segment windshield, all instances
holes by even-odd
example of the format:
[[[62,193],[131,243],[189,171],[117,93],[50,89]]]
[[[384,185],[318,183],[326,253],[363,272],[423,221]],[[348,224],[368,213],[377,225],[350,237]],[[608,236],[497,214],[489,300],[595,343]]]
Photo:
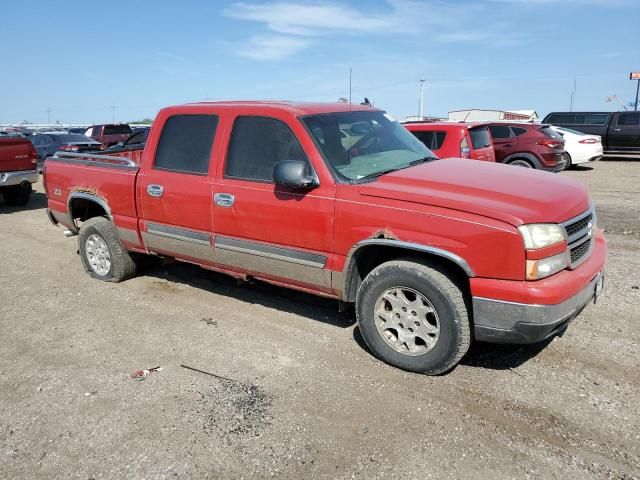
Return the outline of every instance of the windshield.
[[[97,143],[93,140],[83,135],[77,134],[59,134],[53,137],[61,143],[72,143],[76,142],[91,143]]]
[[[358,111],[315,115],[301,118],[311,134],[316,144],[338,177],[344,181],[354,181],[367,177],[374,177],[385,172],[406,168],[421,160],[435,158],[435,155],[399,123],[386,113],[379,111]]]

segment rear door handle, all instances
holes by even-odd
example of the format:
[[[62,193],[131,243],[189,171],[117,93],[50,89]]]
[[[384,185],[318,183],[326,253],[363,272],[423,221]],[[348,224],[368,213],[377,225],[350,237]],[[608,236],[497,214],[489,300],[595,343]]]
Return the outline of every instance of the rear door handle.
[[[163,186],[154,184],[151,184],[147,186],[147,192],[149,196],[156,197],[161,197],[163,194]]]
[[[234,195],[226,193],[215,193],[214,196],[214,201],[217,206],[224,207],[228,208],[233,206],[235,200]]]

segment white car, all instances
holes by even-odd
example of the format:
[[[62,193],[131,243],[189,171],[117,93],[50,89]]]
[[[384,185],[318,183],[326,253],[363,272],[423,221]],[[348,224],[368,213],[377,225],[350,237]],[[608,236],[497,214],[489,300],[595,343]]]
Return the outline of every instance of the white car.
[[[570,129],[551,125],[550,127],[562,135],[565,141],[565,155],[566,165],[565,169],[569,169],[574,165],[595,161],[599,159],[603,156],[603,147],[600,136],[588,134]]]

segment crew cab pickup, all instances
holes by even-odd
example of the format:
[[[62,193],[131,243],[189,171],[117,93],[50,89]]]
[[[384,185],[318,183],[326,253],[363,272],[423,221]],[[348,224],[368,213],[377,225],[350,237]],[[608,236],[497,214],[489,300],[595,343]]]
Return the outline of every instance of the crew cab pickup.
[[[15,206],[26,204],[29,200],[32,190],[32,183],[36,183],[39,178],[39,174],[36,168],[36,150],[30,141],[26,137],[12,136],[2,136],[0,139],[0,193],[4,197],[6,204]]]
[[[46,161],[44,175],[50,222],[63,225],[67,236],[78,234],[79,255],[88,274],[99,280],[119,282],[135,275],[140,255],[156,255],[192,263],[243,279],[252,278],[355,304],[356,318],[363,337],[372,352],[384,362],[411,371],[437,375],[456,366],[473,341],[528,343],[540,341],[562,331],[601,290],[606,252],[605,240],[596,225],[596,211],[585,186],[576,180],[529,169],[519,169],[500,164],[455,159],[441,161],[389,114],[366,106],[277,102],[219,102],[189,104],[161,109],[150,131],[140,163],[121,157],[60,152]]]
[[[625,112],[551,112],[544,118],[543,123],[567,128],[588,134],[600,135],[605,154],[640,155],[640,112]]]

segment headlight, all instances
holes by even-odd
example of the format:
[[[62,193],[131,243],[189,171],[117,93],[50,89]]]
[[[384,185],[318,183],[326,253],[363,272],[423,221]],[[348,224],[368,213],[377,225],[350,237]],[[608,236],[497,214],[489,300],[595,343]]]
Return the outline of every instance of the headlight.
[[[526,249],[535,249],[547,247],[563,241],[565,240],[565,234],[563,228],[557,224],[531,224],[527,225],[523,225],[518,228],[523,238]]]
[[[526,260],[526,280],[538,280],[547,277],[564,269],[569,265],[567,251],[544,259],[534,260]]]

